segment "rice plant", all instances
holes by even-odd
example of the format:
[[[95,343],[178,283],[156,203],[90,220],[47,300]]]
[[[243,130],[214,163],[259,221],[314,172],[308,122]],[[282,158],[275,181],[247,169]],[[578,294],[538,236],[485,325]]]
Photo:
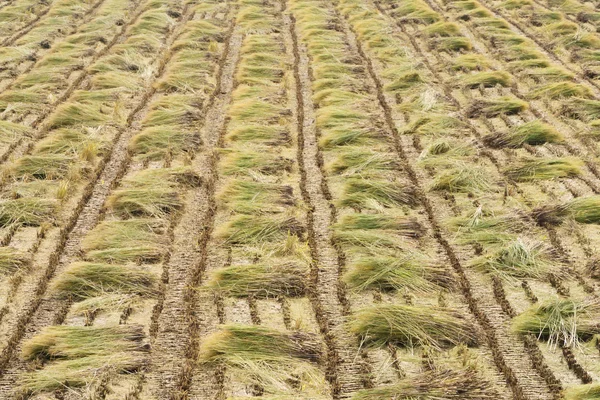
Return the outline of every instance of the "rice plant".
[[[437,174],[430,186],[429,190],[434,191],[465,192],[479,193],[492,189],[491,175],[481,168],[476,168],[466,163],[460,162],[454,162],[450,169],[447,169]]]
[[[489,400],[498,399],[499,395],[488,381],[475,371],[471,369],[457,370],[436,369],[422,372],[413,377],[401,379],[398,383],[358,391],[351,399],[356,400],[443,400]]]
[[[273,260],[272,263],[266,264],[234,265],[219,269],[215,272],[207,283],[207,286],[217,290],[225,296],[240,297],[252,296],[256,298],[276,298],[280,296],[303,296],[306,290],[308,268],[289,262]]]
[[[38,198],[17,198],[19,199],[0,200],[0,226],[5,227],[12,224],[21,224],[27,226],[38,226],[44,222],[52,222],[54,218],[57,202],[53,200]]]
[[[564,141],[564,136],[553,127],[539,120],[535,120],[523,124],[511,129],[510,131],[497,134],[492,134],[484,138],[485,143],[494,147],[507,147],[516,148],[520,147],[524,144],[535,145],[539,145],[547,143],[559,143]]]
[[[456,118],[445,115],[428,115],[417,118],[406,127],[402,132],[404,134],[414,134],[428,136],[444,136],[453,131],[464,129],[466,126],[463,122]]]
[[[179,188],[181,186],[198,186],[201,182],[201,178],[190,168],[183,167],[179,168],[150,169],[139,172],[134,175],[123,180],[123,187],[112,192],[111,196],[107,200],[107,207],[117,214],[129,216],[165,217],[181,208],[183,204]]]
[[[282,240],[286,238],[288,234],[302,236],[305,230],[302,224],[294,216],[278,215],[253,216],[251,215],[237,215],[217,230],[216,236],[232,244],[255,244],[272,242]]]
[[[472,265],[476,268],[508,278],[532,278],[543,280],[547,277],[548,273],[554,270],[549,250],[544,243],[528,241],[518,237],[515,241],[507,243],[504,247],[490,255],[473,260]]]
[[[65,270],[53,284],[53,289],[62,296],[67,297],[72,297],[77,300],[81,300],[98,296],[107,293],[112,293],[133,294],[145,296],[151,296],[157,294],[156,283],[156,277],[150,272],[144,268],[111,264],[104,264],[84,262],[79,262],[71,265]]]
[[[584,98],[588,98],[592,97],[592,92],[588,87],[568,81],[564,82],[552,83],[537,88],[530,92],[529,97],[533,99],[547,98],[550,99],[559,99],[575,97]]]
[[[369,202],[374,202],[385,207],[394,207],[404,205],[415,206],[418,201],[414,188],[394,182],[370,179],[355,179],[346,179],[344,186],[344,193],[343,197],[339,202],[340,207],[348,207],[360,209],[369,207]]]
[[[146,361],[146,354],[148,347],[143,344],[144,335],[142,327],[137,325],[122,325],[113,327],[48,326],[41,333],[25,342],[22,349],[22,357],[28,360],[36,360],[48,362],[40,369],[20,375],[18,384],[21,390],[34,394],[61,388],[69,388],[86,386],[100,378],[99,371],[113,371],[119,373],[130,373],[140,369]]]
[[[379,152],[357,148],[352,148],[342,153],[330,164],[325,167],[335,174],[345,173],[354,175],[359,173],[364,174],[373,171],[395,170],[400,167],[400,163],[392,154]]]
[[[205,338],[200,346],[199,359],[200,363],[224,365],[231,369],[234,374],[245,382],[260,385],[268,393],[286,393],[298,391],[291,387],[294,381],[301,384],[295,386],[303,391],[310,387],[317,388],[324,383],[322,374],[316,365],[322,357],[323,349],[321,344],[314,335],[301,332],[282,332],[272,329],[258,326],[226,325],[219,331]]]
[[[452,69],[459,71],[472,71],[486,69],[491,67],[491,64],[488,58],[482,55],[476,54],[465,54],[457,57],[453,60]]]
[[[565,400],[595,400],[600,399],[600,385],[596,383],[590,383],[592,384],[587,384],[572,386],[565,389],[562,394]]]
[[[452,275],[443,266],[420,254],[407,252],[409,254],[398,257],[382,256],[363,256],[351,261],[348,266],[348,272],[343,278],[351,288],[361,291],[372,289],[384,291],[406,290],[412,293],[430,293],[443,288],[450,288],[454,282]]]
[[[30,263],[31,259],[29,255],[14,248],[10,247],[0,247],[0,276],[5,275],[11,275],[20,270],[27,267]]]
[[[137,263],[159,261],[167,250],[166,225],[160,221],[149,219],[130,219],[122,221],[104,221],[98,225],[83,239],[82,246],[86,259],[97,262],[125,263],[132,261]]]
[[[457,232],[458,242],[464,244],[478,244],[486,246],[491,245],[504,244],[516,240],[519,233],[526,232],[530,229],[530,225],[526,219],[515,209],[511,215],[510,213],[497,215],[493,212],[485,211],[480,206],[474,213],[465,217],[457,217],[449,220],[449,227]]]
[[[544,206],[534,210],[534,216],[538,222],[556,224],[562,223],[565,218],[571,218],[579,223],[592,224],[600,224],[600,196],[593,195],[576,198],[568,202],[554,206]]]
[[[522,182],[579,176],[582,172],[581,169],[582,163],[579,159],[569,158],[526,158],[515,164],[506,168],[505,172],[508,177],[516,181]]]
[[[484,116],[490,118],[496,117],[500,115],[512,115],[520,113],[528,108],[528,104],[522,100],[512,97],[500,97],[490,100],[478,100],[469,107],[466,113],[469,118],[476,118],[480,116]]]
[[[255,182],[238,179],[229,182],[219,195],[220,200],[227,202],[229,208],[233,209],[237,212],[246,214],[267,213],[280,212],[284,211],[286,207],[294,205],[295,201],[293,193],[293,189],[291,186],[264,182]]]
[[[583,303],[570,299],[553,299],[534,306],[513,319],[512,330],[521,334],[534,334],[540,339],[548,340],[551,345],[561,344],[567,346],[575,344],[580,340],[589,340],[596,334],[600,333],[600,328],[597,322],[600,306],[594,302]]]
[[[401,216],[391,216],[380,214],[363,214],[358,213],[345,215],[333,226],[336,231],[354,230],[358,231],[379,230],[387,231],[388,234],[398,234],[413,237],[418,237],[423,235],[424,231],[424,227],[414,218]]]
[[[466,74],[460,78],[460,85],[471,89],[479,87],[494,87],[498,85],[505,87],[509,86],[511,83],[511,78],[509,74],[505,72],[501,71],[492,71],[490,72],[481,72],[470,74]]]
[[[390,343],[400,346],[407,347],[429,346],[439,348],[458,345],[462,343],[472,346],[477,344],[479,340],[476,331],[472,325],[461,317],[440,309],[422,306],[411,306],[386,304],[365,308],[357,312],[349,323],[350,330],[360,336],[365,343],[372,346],[382,347]]]

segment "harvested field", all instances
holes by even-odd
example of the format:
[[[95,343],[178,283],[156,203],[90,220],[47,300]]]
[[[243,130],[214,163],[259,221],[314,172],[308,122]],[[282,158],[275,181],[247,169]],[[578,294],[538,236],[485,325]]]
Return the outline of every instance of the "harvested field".
[[[329,400],[571,400],[600,399],[600,61],[600,3],[575,0],[103,0],[0,0],[0,400],[202,400],[206,399]]]

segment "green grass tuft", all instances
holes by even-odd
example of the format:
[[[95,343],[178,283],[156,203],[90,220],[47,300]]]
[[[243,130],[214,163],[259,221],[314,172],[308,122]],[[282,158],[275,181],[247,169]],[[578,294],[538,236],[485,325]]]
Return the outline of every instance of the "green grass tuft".
[[[548,248],[542,242],[530,242],[519,238],[514,241],[507,244],[501,249],[489,256],[484,256],[480,258],[473,260],[472,265],[475,267],[484,271],[494,273],[507,278],[532,278],[544,280],[553,269]]]
[[[288,234],[302,236],[305,230],[303,226],[296,218],[283,215],[277,215],[273,216],[269,215],[256,216],[248,215],[239,215],[232,218],[229,222],[218,229],[215,235],[231,244],[250,244],[265,243],[285,240]]]
[[[342,207],[349,207],[357,209],[369,208],[372,202],[385,207],[394,207],[404,205],[414,206],[419,203],[414,188],[403,185],[398,182],[394,182],[371,179],[364,179],[353,178],[345,180],[344,193],[343,197],[338,204]]]
[[[535,120],[523,124],[512,129],[508,132],[498,134],[494,134],[484,137],[484,142],[493,147],[507,147],[516,148],[520,147],[524,144],[535,145],[539,145],[547,143],[559,143],[564,141],[564,136],[552,126],[539,120]]]
[[[20,224],[28,226],[38,226],[44,222],[53,222],[55,212],[57,205],[57,201],[38,198],[20,198],[18,199],[4,200],[0,201],[0,226],[5,227],[12,224]]]
[[[568,299],[554,299],[532,307],[513,319],[512,328],[514,332],[522,334],[533,334],[542,339],[547,340],[553,345],[560,344],[568,346],[575,344],[580,340],[589,340],[596,334],[600,333],[600,327],[597,322],[600,306],[596,303],[583,303]]]
[[[592,383],[588,384],[573,386],[568,388],[563,391],[563,395],[565,400],[596,400],[600,399],[600,384]]]
[[[147,270],[139,267],[110,264],[105,264],[82,262],[71,264],[59,277],[53,284],[53,289],[64,297],[72,297],[77,300],[81,300],[111,293],[135,294],[145,296],[152,296],[157,293],[156,284],[156,277]]]
[[[5,275],[10,275],[22,269],[27,267],[31,262],[31,258],[29,255],[11,247],[0,247],[0,276]]]
[[[451,274],[442,266],[422,255],[414,253],[409,253],[401,257],[377,256],[362,257],[351,262],[348,267],[349,271],[343,278],[350,287],[360,291],[372,289],[385,291],[406,290],[412,293],[430,293],[438,291],[442,288],[450,288],[454,282]]]
[[[490,118],[496,117],[502,115],[512,115],[520,113],[528,108],[528,104],[514,97],[501,97],[491,100],[479,100],[472,104],[466,112],[468,118],[475,118],[480,116],[484,116]]]
[[[462,343],[472,346],[478,344],[478,339],[475,328],[462,318],[440,309],[431,307],[396,305],[384,304],[363,309],[357,312],[349,323],[351,331],[360,336],[365,343],[372,346],[382,347],[388,344],[393,344],[404,347],[431,346],[435,348],[440,348],[458,345]]]
[[[122,221],[104,221],[94,228],[84,239],[82,243],[82,249],[85,253],[85,259],[97,262],[123,263],[130,262],[158,262],[167,251],[166,225],[160,221],[149,219],[130,219]]]
[[[507,73],[503,71],[493,71],[489,72],[481,72],[470,74],[463,75],[460,79],[460,85],[471,89],[476,88],[481,86],[486,87],[494,87],[498,85],[505,87],[509,86],[511,83],[511,76]]]
[[[268,393],[296,392],[293,386],[303,391],[311,387],[318,387],[324,383],[322,374],[315,364],[322,358],[323,348],[315,335],[299,332],[282,332],[272,329],[258,326],[226,325],[219,331],[205,338],[200,347],[199,362],[225,366],[241,380],[251,384],[259,385]]]
[[[588,87],[568,81],[564,82],[545,84],[529,93],[529,97],[533,99],[552,99],[552,100],[572,97],[587,98],[592,97],[592,92]]]
[[[439,173],[435,177],[430,187],[431,191],[444,191],[464,193],[478,193],[490,190],[492,187],[489,174],[480,168],[476,168],[468,164],[460,162],[455,162],[454,166]]]
[[[518,182],[522,182],[579,176],[582,173],[581,168],[582,163],[579,159],[571,158],[529,158],[523,160],[515,165],[509,167],[504,171],[508,177]]]
[[[225,296],[240,297],[245,297],[252,296],[256,298],[276,298],[280,296],[300,296],[305,295],[308,269],[292,263],[284,262],[277,265],[256,264],[246,265],[234,265],[219,269],[213,275],[207,284],[207,286],[217,290]]]
[[[471,400],[490,400],[499,399],[499,395],[493,388],[492,384],[488,382],[473,369],[455,370],[434,369],[422,372],[414,377],[404,378],[392,385],[385,385],[370,389],[364,389],[357,392],[351,399],[356,400]]]

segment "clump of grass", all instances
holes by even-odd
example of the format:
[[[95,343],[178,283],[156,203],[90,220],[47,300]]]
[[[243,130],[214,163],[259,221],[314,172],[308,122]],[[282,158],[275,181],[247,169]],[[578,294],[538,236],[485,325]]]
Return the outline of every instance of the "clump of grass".
[[[427,136],[445,136],[450,132],[465,128],[465,124],[463,122],[456,118],[445,115],[428,115],[418,118],[409,124],[402,132],[404,134],[413,134]]]
[[[243,297],[252,296],[256,298],[276,298],[279,296],[301,296],[306,292],[307,272],[306,268],[296,264],[295,263],[284,263],[277,265],[258,264],[244,265],[234,265],[219,269],[213,275],[207,285],[227,296],[238,297]]]
[[[488,58],[482,55],[476,54],[465,54],[457,57],[453,60],[452,69],[457,70],[464,71],[468,71],[479,70],[489,68],[491,64]]]
[[[600,224],[600,196],[589,196],[577,198],[568,202],[565,206],[566,213],[576,221],[581,223],[594,224]]]
[[[10,143],[14,141],[14,140],[23,136],[31,136],[31,128],[26,126],[14,123],[7,121],[0,121],[0,142],[5,143]]]
[[[191,148],[196,148],[199,143],[199,139],[194,135],[182,129],[166,126],[159,126],[157,127],[149,127],[133,137],[130,143],[130,150],[135,154],[150,160],[156,160],[161,159],[169,154],[172,155],[180,154]]]
[[[112,121],[112,114],[107,113],[103,113],[93,106],[81,103],[67,103],[58,107],[56,111],[50,119],[47,126],[51,129],[63,127],[70,127],[78,125],[93,126],[98,126],[103,125]]]
[[[387,291],[392,291],[405,289],[413,293],[429,293],[444,288],[450,288],[454,281],[451,274],[441,265],[437,265],[434,261],[419,254],[409,252],[407,255],[401,257],[375,256],[362,257],[352,261],[349,266],[349,272],[345,275],[344,279],[349,286],[360,291],[372,289]]]
[[[492,213],[486,212],[480,207],[473,214],[466,217],[458,217],[451,220],[449,224],[458,234],[460,243],[471,244],[490,245],[509,242],[516,239],[515,235],[528,230],[529,226],[525,219],[516,211],[511,214],[497,216]]]
[[[293,193],[293,189],[291,186],[272,183],[248,181],[249,180],[233,180],[219,193],[219,198],[228,204],[230,208],[235,209],[236,212],[248,214],[280,212],[285,210],[285,206],[293,205],[295,201]]]
[[[238,215],[233,218],[216,232],[216,236],[232,244],[251,244],[273,242],[285,239],[289,233],[298,236],[302,236],[305,230],[301,223],[295,218],[290,216],[280,215],[271,216],[271,215],[254,216],[248,215]]]
[[[131,188],[115,190],[111,196],[107,199],[107,206],[113,211],[121,215],[128,216],[140,216],[165,217],[169,214],[181,208],[183,204],[179,194],[173,187],[165,187],[158,181],[156,186],[151,188]]]
[[[392,92],[408,90],[409,89],[414,89],[415,86],[423,83],[424,81],[420,74],[414,71],[404,73],[404,74],[394,79],[390,84],[386,85],[385,90]]]
[[[139,267],[83,262],[71,264],[65,272],[61,274],[58,280],[54,282],[53,289],[65,297],[72,296],[74,299],[81,300],[101,295],[105,293],[116,293],[133,294],[145,296],[151,296],[156,294],[156,278],[152,273],[145,269]]]
[[[563,391],[563,395],[565,400],[595,400],[600,399],[600,384],[592,383],[593,384],[588,384],[573,386],[568,388]]]
[[[385,207],[391,207],[403,205],[415,206],[418,202],[414,188],[403,185],[397,182],[393,182],[370,179],[359,179],[355,178],[346,180],[343,199],[338,204],[343,207],[362,208],[368,207],[369,202],[374,202]]]
[[[294,391],[290,382],[300,383],[295,387],[301,387],[305,385],[314,387],[319,384],[323,383],[322,375],[314,363],[318,363],[322,356],[323,349],[321,344],[314,335],[301,332],[281,332],[276,330],[258,326],[226,325],[219,331],[205,338],[200,347],[199,358],[200,363],[225,365],[241,379],[246,382],[259,385],[267,392],[273,392],[282,393]]]
[[[563,107],[562,112],[566,115],[573,118],[578,118],[582,119],[587,122],[595,120],[600,118],[600,101],[587,99],[575,98],[577,99],[572,99],[564,103],[562,107]]]
[[[22,355],[27,361],[36,359],[43,360],[70,359],[114,353],[120,351],[137,351],[142,350],[143,344],[141,343],[144,337],[143,328],[137,325],[122,325],[113,327],[53,326],[46,327],[41,333],[29,340],[23,345]]]
[[[230,141],[265,141],[269,143],[275,143],[282,144],[290,141],[289,133],[284,127],[276,126],[269,126],[254,124],[244,124],[244,125],[229,129],[225,138]]]
[[[10,247],[0,247],[0,275],[7,275],[12,274],[18,271],[23,268],[26,268],[30,264],[31,260],[30,256],[14,248]]]
[[[475,118],[480,116],[484,116],[490,118],[496,117],[500,115],[512,115],[520,113],[528,108],[528,104],[522,100],[512,97],[500,97],[492,100],[479,100],[472,104],[466,112],[468,118]]]
[[[552,100],[557,99],[575,97],[584,98],[588,98],[592,96],[592,92],[588,87],[569,81],[564,81],[566,82],[552,83],[544,85],[530,92],[529,97],[533,99],[547,98]]]
[[[294,163],[291,159],[265,152],[260,153],[252,151],[238,151],[224,150],[226,156],[222,159],[220,172],[224,175],[242,176],[246,176],[250,173],[255,172],[268,175],[278,175],[284,172],[289,172],[292,170]]]
[[[349,173],[353,174],[359,173],[363,173],[375,170],[395,170],[400,167],[399,162],[392,154],[366,150],[358,148],[359,149],[350,149],[339,155],[337,159],[327,166],[327,169],[336,174],[345,173]]]
[[[382,133],[379,134],[368,129],[357,127],[351,124],[347,126],[339,127],[327,130],[323,132],[319,142],[322,147],[326,149],[330,149],[339,146],[362,145],[367,145],[374,142],[377,139],[383,137]]]
[[[25,343],[22,350],[22,356],[28,360],[48,361],[41,370],[25,373],[19,377],[20,389],[30,393],[39,393],[61,388],[83,387],[100,379],[102,371],[114,371],[118,373],[130,373],[140,369],[146,361],[146,353],[148,349],[142,342],[144,338],[143,327],[136,325],[122,325],[113,327],[52,326],[45,328],[42,332]]]
[[[511,82],[511,78],[509,74],[503,71],[492,71],[490,72],[480,72],[472,74],[467,74],[460,78],[460,84],[465,87],[470,88],[476,88],[481,86],[486,87],[493,87],[499,85],[505,87],[509,86]]]
[[[176,168],[150,169],[139,172],[123,181],[123,188],[113,191],[112,195],[107,199],[107,207],[119,214],[127,216],[140,216],[163,217],[181,208],[183,204],[180,193],[180,186],[198,186],[201,182],[201,178],[190,168],[182,167]]]
[[[553,179],[554,178],[574,177],[581,174],[581,160],[570,158],[552,158],[542,159],[530,158],[525,159],[513,166],[506,169],[506,174],[509,178],[519,182]]]
[[[52,222],[57,203],[56,201],[52,200],[37,198],[20,198],[0,201],[0,226],[5,227],[12,224],[20,224],[28,226],[38,226],[44,222]]]
[[[431,40],[432,47],[439,51],[453,52],[468,51],[472,49],[472,44],[469,39],[465,37],[460,37],[455,36],[451,37],[443,37]]]
[[[492,186],[490,182],[490,175],[480,168],[476,168],[465,163],[454,163],[451,168],[441,172],[436,175],[430,187],[431,191],[469,192],[478,193],[484,191],[490,190]]]
[[[357,213],[345,215],[334,225],[335,229],[340,231],[349,230],[356,230],[360,231],[369,230],[382,230],[387,231],[392,234],[396,233],[411,237],[419,237],[423,235],[425,230],[423,226],[413,218],[401,216],[392,216],[377,214],[364,214]]]
[[[564,136],[553,127],[539,120],[535,120],[513,128],[509,132],[505,132],[498,134],[492,134],[483,138],[487,145],[494,147],[507,147],[516,148],[520,147],[524,144],[535,145],[539,145],[547,143],[559,143],[564,141]]]
[[[572,73],[562,68],[554,67],[550,67],[540,68],[538,64],[535,68],[529,69],[523,73],[537,81],[545,81],[570,80],[574,77]]]
[[[60,179],[69,176],[74,176],[76,172],[75,168],[77,168],[76,159],[60,154],[48,154],[46,155],[32,155],[19,158],[10,168],[9,173],[13,176],[22,179]]]
[[[373,346],[382,347],[388,344],[393,344],[404,347],[431,346],[435,348],[440,348],[458,345],[462,343],[472,346],[478,344],[478,338],[474,326],[458,316],[437,308],[428,307],[384,304],[366,308],[357,312],[349,323],[350,328],[355,334],[359,335],[366,344]]]
[[[457,24],[450,22],[440,21],[425,27],[421,31],[425,36],[429,37],[433,37],[437,36],[446,37],[457,36],[460,34],[460,30]]]
[[[393,15],[400,17],[400,20],[410,22],[422,23],[428,25],[439,21],[440,17],[437,13],[430,8],[426,4],[419,0],[409,0],[398,7],[394,10]]]
[[[562,222],[564,218],[571,218],[580,223],[591,224],[600,224],[600,196],[594,195],[576,198],[564,204],[556,206],[546,206],[534,210],[534,215],[537,221],[543,223],[547,223],[558,224]]]
[[[104,221],[92,230],[84,239],[82,243],[82,249],[85,253],[85,259],[99,262],[124,263],[133,261],[137,263],[146,262],[155,262],[160,260],[167,250],[167,240],[165,234],[165,225],[159,221],[150,219],[131,219],[120,221]]]
[[[484,256],[473,261],[472,265],[487,272],[494,273],[507,278],[534,278],[542,280],[546,278],[547,274],[553,269],[548,248],[542,242],[531,242],[518,238],[501,249],[489,256]]]
[[[423,372],[414,377],[401,379],[398,383],[369,389],[360,390],[353,396],[351,400],[443,400],[489,400],[498,399],[499,395],[490,383],[472,369],[456,370],[435,369]]]
[[[587,340],[600,332],[600,327],[597,322],[600,307],[599,303],[584,303],[568,299],[554,299],[532,307],[515,318],[512,326],[513,331],[522,334],[533,334],[553,345],[560,344],[570,346],[581,340]]]

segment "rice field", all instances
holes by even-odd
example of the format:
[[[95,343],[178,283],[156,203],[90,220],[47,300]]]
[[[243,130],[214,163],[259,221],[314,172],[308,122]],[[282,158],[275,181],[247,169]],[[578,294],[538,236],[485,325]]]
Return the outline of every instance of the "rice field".
[[[600,399],[600,2],[575,0],[0,0],[0,400],[244,400],[587,400]]]

